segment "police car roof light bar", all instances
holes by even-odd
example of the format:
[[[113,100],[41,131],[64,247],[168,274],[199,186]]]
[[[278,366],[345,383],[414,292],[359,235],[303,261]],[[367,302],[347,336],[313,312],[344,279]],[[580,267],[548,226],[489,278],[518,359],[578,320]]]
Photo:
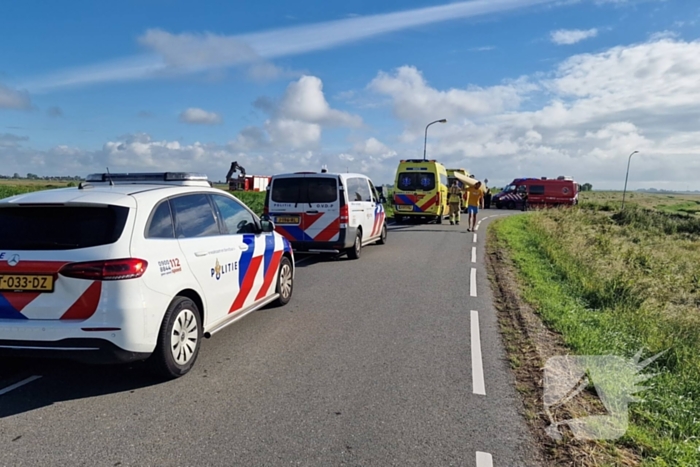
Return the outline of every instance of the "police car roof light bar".
[[[119,182],[137,182],[160,181],[208,181],[208,177],[204,174],[184,172],[159,172],[155,173],[97,173],[88,175],[86,182]]]

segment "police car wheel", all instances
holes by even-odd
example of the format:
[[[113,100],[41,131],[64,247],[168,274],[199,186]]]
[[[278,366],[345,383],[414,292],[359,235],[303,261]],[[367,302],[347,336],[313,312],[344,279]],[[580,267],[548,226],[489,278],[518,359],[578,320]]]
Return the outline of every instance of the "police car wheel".
[[[386,224],[383,224],[381,235],[377,243],[381,245],[382,245],[386,244],[387,236],[387,228]]]
[[[347,250],[348,257],[351,259],[359,259],[361,255],[362,243],[362,236],[361,231],[358,230],[357,235],[356,233],[355,241],[352,247]]]
[[[511,210],[515,209],[515,203],[513,201],[509,201],[506,206],[507,208],[507,209]]]
[[[156,372],[168,379],[178,378],[188,373],[193,366],[198,356],[203,335],[200,311],[193,301],[184,297],[176,297],[169,306],[165,314],[161,327],[156,348],[151,358],[151,362]]]
[[[280,264],[277,281],[276,292],[279,296],[275,303],[279,306],[286,305],[291,299],[293,292],[293,270],[291,262],[287,257],[283,257]]]

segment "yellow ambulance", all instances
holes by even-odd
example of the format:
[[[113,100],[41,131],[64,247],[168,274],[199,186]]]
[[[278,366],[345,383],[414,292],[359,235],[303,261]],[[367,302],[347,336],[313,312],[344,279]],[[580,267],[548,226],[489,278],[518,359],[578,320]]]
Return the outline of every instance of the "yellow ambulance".
[[[396,173],[393,197],[394,220],[397,224],[409,219],[426,219],[435,220],[439,225],[448,213],[447,197],[448,191],[448,178],[446,169],[442,164],[434,160],[411,159],[400,161]]]

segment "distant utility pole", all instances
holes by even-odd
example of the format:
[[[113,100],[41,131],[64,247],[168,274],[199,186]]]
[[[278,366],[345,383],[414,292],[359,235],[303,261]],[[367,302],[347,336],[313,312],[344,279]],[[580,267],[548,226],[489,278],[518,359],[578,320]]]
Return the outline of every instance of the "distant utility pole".
[[[626,176],[624,189],[623,194],[622,206],[621,209],[624,210],[625,199],[627,186],[629,171],[631,159],[633,155],[639,152],[640,151],[635,151],[630,154],[628,161],[627,172]]]

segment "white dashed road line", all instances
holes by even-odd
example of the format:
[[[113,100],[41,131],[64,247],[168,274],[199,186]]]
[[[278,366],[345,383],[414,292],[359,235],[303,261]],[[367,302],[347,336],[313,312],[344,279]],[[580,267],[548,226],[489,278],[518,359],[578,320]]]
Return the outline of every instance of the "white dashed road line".
[[[476,263],[476,247],[472,247],[471,260],[472,263]]]
[[[477,467],[493,467],[493,464],[492,455],[487,453],[481,452],[476,452],[476,463]]]
[[[36,380],[41,378],[43,376],[39,376],[35,375],[27,378],[26,379],[0,390],[0,396],[8,393],[20,387],[30,383]]]
[[[470,296],[473,297],[477,297],[476,282],[476,268],[472,268],[471,270],[470,279]]]
[[[471,348],[472,364],[473,386],[473,394],[486,395],[485,390],[485,384],[480,339],[479,317],[477,311],[471,310]]]
[[[477,243],[477,234],[475,233],[473,238],[473,242],[476,243]]]

